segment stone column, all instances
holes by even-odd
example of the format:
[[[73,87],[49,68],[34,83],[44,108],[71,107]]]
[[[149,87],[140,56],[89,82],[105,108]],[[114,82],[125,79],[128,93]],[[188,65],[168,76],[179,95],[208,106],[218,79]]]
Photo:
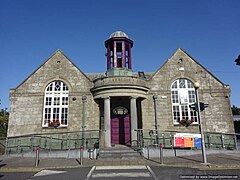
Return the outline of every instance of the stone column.
[[[126,50],[125,43],[123,40],[122,45],[122,68],[126,68]]]
[[[116,68],[117,66],[117,44],[115,40],[114,42],[114,51],[113,54],[114,58],[113,62],[114,60],[114,64],[113,68]]]
[[[128,69],[132,69],[131,55],[131,45],[129,43],[128,48],[129,46],[128,59]]]
[[[131,120],[131,144],[132,146],[136,146],[137,144],[137,131],[135,131],[137,128],[138,123],[137,120],[138,120],[137,117],[137,108],[136,101],[137,97],[131,97],[130,100],[130,104]]]
[[[104,100],[104,122],[105,136],[104,141],[105,139],[105,147],[111,147],[111,133],[110,129],[111,131],[110,126],[110,97],[105,97]]]

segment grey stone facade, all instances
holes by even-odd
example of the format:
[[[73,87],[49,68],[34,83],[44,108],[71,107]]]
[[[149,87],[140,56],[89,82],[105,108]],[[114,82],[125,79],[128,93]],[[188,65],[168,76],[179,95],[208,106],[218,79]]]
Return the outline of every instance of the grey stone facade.
[[[181,49],[178,49],[171,58],[166,61],[162,67],[157,70],[148,81],[148,85],[150,89],[148,94],[148,98],[143,101],[142,109],[143,113],[143,129],[154,129],[154,110],[152,96],[157,94],[159,98],[158,101],[158,118],[160,122],[159,129],[162,130],[176,130],[193,132],[197,132],[199,126],[190,126],[193,128],[188,128],[181,126],[174,126],[172,122],[171,88],[171,85],[173,81],[179,78],[185,78],[190,80],[193,82],[200,82],[199,97],[199,101],[209,104],[209,107],[204,110],[201,114],[202,118],[203,128],[205,132],[214,132],[233,133],[234,131],[232,120],[232,116],[230,102],[230,87],[224,84],[216,78],[207,70]]]
[[[92,110],[86,112],[86,119],[88,124],[87,129],[97,129],[99,126],[99,120],[98,105],[94,102],[93,97],[90,90],[93,85],[92,81],[75,66],[62,52],[58,50],[53,56],[52,56],[31,75],[21,84],[15,89],[10,89],[10,115],[8,132],[8,136],[14,136],[26,134],[49,132],[58,131],[56,132],[67,131],[81,131],[82,113],[82,95],[88,96],[87,97],[86,109]],[[70,120],[67,128],[52,129],[46,128],[42,128],[43,112],[44,92],[47,85],[54,80],[62,80],[68,85],[69,89],[69,108],[68,119]],[[75,102],[72,98],[76,98]]]
[[[125,103],[127,108],[137,108],[137,113],[134,113],[138,122],[138,128],[147,129],[154,129],[155,127],[153,95],[157,95],[158,110],[159,130],[193,132],[198,133],[198,125],[193,125],[187,128],[183,126],[173,124],[171,92],[171,85],[177,79],[181,78],[188,79],[193,82],[200,82],[199,95],[200,102],[208,103],[210,106],[201,113],[204,132],[214,132],[233,133],[234,129],[232,119],[230,100],[230,87],[224,84],[213,75],[184,51],[179,49],[154,73],[150,73],[146,74],[146,78],[139,77],[134,73],[130,76],[109,76],[102,74],[85,74],[77,67],[59,50],[58,50],[32,74],[16,88],[10,90],[10,115],[8,131],[8,137],[39,133],[80,131],[82,127],[82,96],[87,96],[86,111],[86,130],[94,130],[105,129],[100,120],[104,115],[104,98],[110,97],[111,109],[121,101]],[[49,83],[56,80],[60,80],[67,84],[69,92],[68,127],[54,129],[52,128],[42,127],[45,89]],[[137,97],[136,103],[130,105],[130,97]]]

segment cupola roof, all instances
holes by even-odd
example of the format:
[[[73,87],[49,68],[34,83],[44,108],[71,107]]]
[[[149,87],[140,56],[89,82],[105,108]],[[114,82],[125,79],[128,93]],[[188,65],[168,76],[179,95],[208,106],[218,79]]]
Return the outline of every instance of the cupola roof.
[[[127,34],[125,32],[121,31],[117,31],[115,32],[114,32],[110,35],[109,40],[111,38],[118,37],[122,37],[129,38]]]

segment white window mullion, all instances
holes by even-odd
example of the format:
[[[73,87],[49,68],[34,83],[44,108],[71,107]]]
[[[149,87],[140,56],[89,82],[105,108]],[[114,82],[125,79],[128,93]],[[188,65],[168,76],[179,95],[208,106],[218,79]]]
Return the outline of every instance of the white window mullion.
[[[61,87],[60,91],[61,91],[60,96],[60,100],[59,104],[60,102],[59,109],[60,107],[59,112],[59,119],[61,127],[62,125],[62,115],[61,117],[62,113],[62,104],[63,90],[63,85],[61,82]]]
[[[53,121],[53,106],[51,106],[51,119],[49,120]]]
[[[188,106],[188,116],[191,121],[192,118],[190,111],[190,108]]]
[[[54,99],[55,93],[54,92],[55,86],[55,82],[53,82],[53,87],[51,97],[52,97],[51,106],[51,120],[53,123],[53,118],[54,104]]]
[[[180,116],[180,120],[183,119],[182,114],[182,107],[183,106],[179,105]]]
[[[45,123],[45,114],[46,104],[45,106],[46,102],[46,94],[45,92],[44,100],[43,113],[43,123],[42,121],[43,126],[44,126],[48,125]]]
[[[62,117],[61,116],[62,112],[62,108],[63,107],[59,106],[59,119],[61,126],[62,124]]]

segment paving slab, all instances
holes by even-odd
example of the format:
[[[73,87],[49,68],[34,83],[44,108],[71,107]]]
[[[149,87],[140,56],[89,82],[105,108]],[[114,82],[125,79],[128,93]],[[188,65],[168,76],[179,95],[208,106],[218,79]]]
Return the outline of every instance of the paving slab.
[[[233,152],[235,153],[213,154],[207,155],[207,161],[209,164],[202,164],[202,158],[201,154],[194,155],[188,156],[164,157],[164,162],[161,166],[159,158],[155,158],[145,159],[146,158],[138,159],[125,160],[119,159],[105,160],[101,159],[95,160],[97,159],[83,159],[83,167],[79,163],[79,159],[69,158],[40,158],[39,164],[36,168],[35,163],[35,158],[25,157],[8,157],[4,155],[0,156],[0,172],[13,171],[19,172],[26,171],[38,171],[42,169],[46,169],[66,168],[93,167],[91,166],[108,166],[131,165],[137,165],[160,166],[185,167],[190,167],[203,169],[205,168],[210,169],[208,168],[240,169],[240,153]]]

